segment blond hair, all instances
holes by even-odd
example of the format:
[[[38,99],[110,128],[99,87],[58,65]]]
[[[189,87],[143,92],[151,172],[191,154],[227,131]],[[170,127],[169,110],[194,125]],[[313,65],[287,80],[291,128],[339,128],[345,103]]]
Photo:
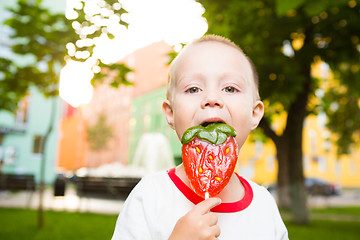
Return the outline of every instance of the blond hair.
[[[225,44],[241,52],[245,57],[249,63],[251,67],[255,89],[256,98],[260,99],[259,92],[259,84],[258,75],[255,66],[251,60],[243,51],[239,46],[229,39],[218,35],[209,34],[195,40],[186,46],[182,51],[190,46],[200,43],[212,41]],[[174,85],[175,83],[175,68],[177,60],[179,57],[180,53],[179,53],[172,62],[170,66],[170,69],[168,78],[168,82],[166,92],[166,97],[170,102],[171,89],[175,87]]]

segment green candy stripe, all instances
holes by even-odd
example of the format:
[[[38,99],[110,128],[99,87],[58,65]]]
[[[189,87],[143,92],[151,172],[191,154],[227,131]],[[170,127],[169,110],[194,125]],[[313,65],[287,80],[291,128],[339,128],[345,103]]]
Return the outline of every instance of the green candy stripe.
[[[234,129],[230,126],[226,124],[222,123],[213,123],[205,127],[198,125],[200,126],[195,126],[190,128],[185,131],[182,137],[181,142],[182,144],[186,144],[188,143],[196,136],[200,139],[205,140],[209,142],[214,144],[219,145],[225,142],[228,136],[232,136],[235,137],[236,133]]]

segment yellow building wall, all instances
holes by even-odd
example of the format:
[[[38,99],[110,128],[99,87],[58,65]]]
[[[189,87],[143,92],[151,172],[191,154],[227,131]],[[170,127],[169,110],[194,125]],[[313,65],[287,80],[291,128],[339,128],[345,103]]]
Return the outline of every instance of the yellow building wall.
[[[353,148],[350,155],[342,156],[336,156],[337,149],[333,140],[334,137],[325,127],[326,116],[320,114],[319,116],[312,115],[308,116],[304,123],[303,140],[303,155],[304,175],[307,177],[316,177],[339,185],[346,188],[356,187],[360,187],[360,149],[358,145]],[[276,156],[276,149],[274,144],[270,139],[266,143],[256,142],[255,143],[248,139],[243,146],[239,154],[239,158],[237,170],[240,174],[251,179],[260,184],[267,185],[276,182],[278,167]],[[281,116],[275,127],[280,132],[279,128],[283,128],[286,116]]]

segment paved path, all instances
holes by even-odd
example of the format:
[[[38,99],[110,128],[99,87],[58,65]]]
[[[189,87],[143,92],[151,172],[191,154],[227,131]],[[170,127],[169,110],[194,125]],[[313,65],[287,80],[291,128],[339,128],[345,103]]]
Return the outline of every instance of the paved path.
[[[52,210],[67,211],[91,212],[95,213],[114,214],[118,214],[123,206],[124,201],[115,199],[87,198],[80,198],[76,193],[75,189],[71,187],[68,187],[64,197],[54,197],[52,189],[46,189],[44,193],[44,209]],[[37,209],[39,205],[39,193],[36,191],[32,193],[29,191],[21,191],[17,192],[1,191],[0,194],[0,207],[26,208]]]
[[[124,200],[118,199],[83,198],[79,198],[73,186],[69,185],[66,189],[65,197],[53,197],[53,189],[46,189],[44,196],[44,208],[49,210],[70,211],[89,212],[109,214],[118,214],[123,206]],[[350,191],[344,191],[341,195],[328,197],[313,196],[308,198],[309,207],[321,207],[348,206],[360,206],[360,189]],[[39,202],[39,196],[38,192],[31,193],[27,191],[14,192],[0,191],[0,207],[28,208],[37,209]],[[313,216],[317,218],[322,218],[321,213]]]

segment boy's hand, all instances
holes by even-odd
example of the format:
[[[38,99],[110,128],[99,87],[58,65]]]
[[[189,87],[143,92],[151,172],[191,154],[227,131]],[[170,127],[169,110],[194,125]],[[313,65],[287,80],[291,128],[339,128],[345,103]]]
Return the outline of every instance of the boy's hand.
[[[221,200],[218,198],[210,198],[203,201],[198,204],[184,216],[178,220],[169,239],[170,240],[190,239],[195,240],[210,240],[216,239],[220,234],[220,229],[217,225],[218,218],[216,214],[209,211],[214,207],[220,204]]]

